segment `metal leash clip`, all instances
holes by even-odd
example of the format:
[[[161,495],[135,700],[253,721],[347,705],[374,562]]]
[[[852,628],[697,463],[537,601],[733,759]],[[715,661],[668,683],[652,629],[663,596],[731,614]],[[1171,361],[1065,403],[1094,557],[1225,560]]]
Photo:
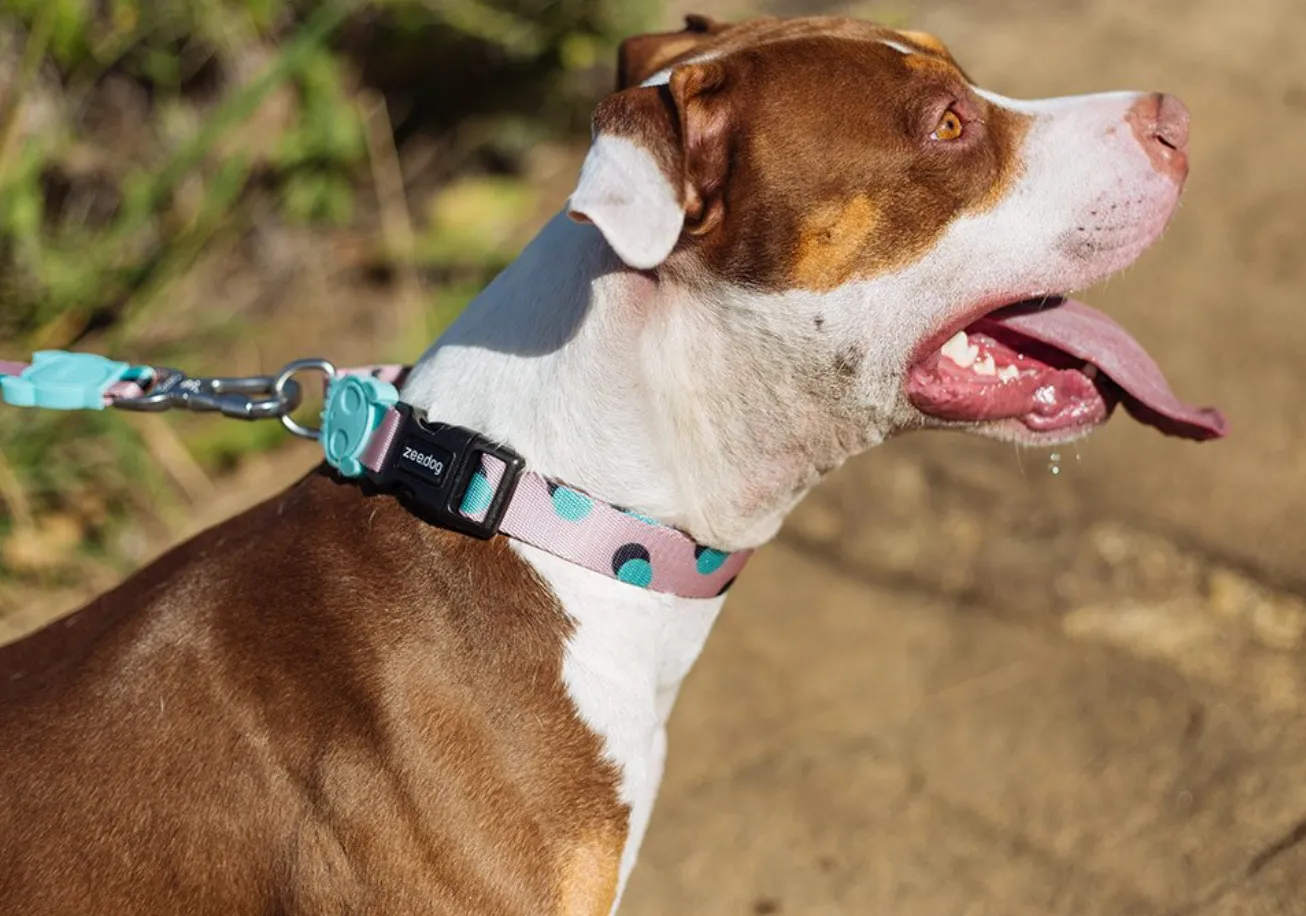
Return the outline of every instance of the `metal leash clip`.
[[[163,412],[174,408],[200,412],[218,412],[229,417],[251,420],[285,418],[298,407],[302,398],[302,389],[292,378],[278,376],[220,377],[188,377],[178,369],[162,367],[154,369],[154,377],[145,394],[138,397],[114,399],[113,406],[119,409],[143,412]]]

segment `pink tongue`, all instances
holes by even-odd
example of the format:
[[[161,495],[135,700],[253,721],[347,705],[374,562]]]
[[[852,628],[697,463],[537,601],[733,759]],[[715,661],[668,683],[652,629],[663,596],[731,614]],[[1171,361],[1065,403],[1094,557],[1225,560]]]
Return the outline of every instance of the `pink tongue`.
[[[1217,409],[1194,407],[1179,400],[1171,390],[1159,367],[1144,349],[1123,328],[1101,312],[1075,300],[1050,300],[1040,306],[1021,304],[990,314],[986,319],[1026,337],[1048,345],[1094,365],[1129,396],[1124,399],[1126,408],[1134,418],[1171,435],[1198,440],[1223,437],[1227,431],[1226,421]]]

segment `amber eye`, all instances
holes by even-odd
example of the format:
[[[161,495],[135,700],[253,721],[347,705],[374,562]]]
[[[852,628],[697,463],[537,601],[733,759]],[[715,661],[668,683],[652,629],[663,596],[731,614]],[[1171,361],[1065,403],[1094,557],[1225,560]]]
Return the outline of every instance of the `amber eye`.
[[[955,110],[950,108],[943,115],[931,136],[932,140],[949,141],[957,139],[962,135],[964,127],[962,119]]]

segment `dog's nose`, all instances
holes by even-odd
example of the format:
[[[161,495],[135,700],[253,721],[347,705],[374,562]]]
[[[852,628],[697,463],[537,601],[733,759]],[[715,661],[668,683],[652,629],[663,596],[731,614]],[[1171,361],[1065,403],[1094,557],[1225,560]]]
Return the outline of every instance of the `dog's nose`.
[[[1167,94],[1159,94],[1157,98],[1158,115],[1156,135],[1159,141],[1178,151],[1185,151],[1189,138],[1190,113],[1185,104],[1175,96]]]
[[[1186,151],[1189,135],[1190,114],[1183,102],[1175,96],[1162,93],[1154,93],[1140,98],[1131,108],[1127,116],[1135,136],[1157,170],[1180,182],[1186,177],[1188,165]]]

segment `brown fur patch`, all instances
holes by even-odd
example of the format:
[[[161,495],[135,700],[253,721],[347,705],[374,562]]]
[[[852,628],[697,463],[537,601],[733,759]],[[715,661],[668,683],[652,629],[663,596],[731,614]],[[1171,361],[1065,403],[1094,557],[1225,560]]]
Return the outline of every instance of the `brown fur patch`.
[[[676,33],[668,36],[647,37],[642,40],[631,39],[622,44],[619,89],[636,86],[666,67],[669,62],[687,55],[703,43],[703,38],[696,34]]]
[[[6,913],[279,913],[540,914],[568,900],[590,913],[608,893],[610,864],[625,835],[627,812],[617,797],[617,773],[603,756],[602,741],[580,719],[562,681],[563,650],[572,625],[552,594],[502,539],[484,543],[430,528],[387,496],[370,496],[317,472],[287,492],[178,548],[75,616],[0,651],[0,846],[0,908]]]
[[[927,53],[916,53],[902,57],[904,65],[909,69],[927,76],[946,79],[959,74],[958,69],[951,59]]]
[[[691,14],[685,17],[685,28],[679,32],[655,33],[636,36],[624,40],[619,47],[617,72],[618,78],[617,89],[621,90],[638,85],[674,61],[687,57],[710,37],[731,27],[703,15]]]
[[[755,288],[828,290],[852,280],[897,270],[920,258],[959,216],[989,208],[1007,194],[1020,170],[1020,151],[1029,119],[996,107],[977,94],[940,41],[925,33],[903,33],[848,18],[760,19],[693,34],[686,50],[662,37],[661,47],[678,53],[656,56],[657,70],[692,57],[711,56],[710,63],[685,66],[672,75],[673,104],[681,103],[673,88],[695,71],[711,71],[711,89],[677,108],[678,134],[670,135],[684,150],[686,230],[666,269],[688,279],[704,272]],[[966,129],[956,141],[932,140],[931,131],[950,105],[965,115]],[[885,40],[909,42],[922,53],[906,55],[884,44]]]
[[[968,213],[978,213],[996,206],[1008,195],[1023,172],[1023,164],[1018,152],[1025,139],[1031,124],[1031,117],[1004,111],[1000,113],[991,114],[986,123],[986,128],[996,148],[1007,152],[998,159],[996,173],[985,193],[978,197],[967,209]]]
[[[743,283],[777,289],[799,287],[826,291],[855,277],[867,277],[905,266],[924,254],[955,218],[1001,197],[1018,162],[1019,118],[987,105],[948,62],[933,57],[927,70],[908,63],[918,56],[904,56],[878,42],[820,35],[779,42],[717,61],[726,74],[724,90],[733,117],[729,134],[734,150],[722,224],[716,233],[684,248],[716,272]],[[954,99],[971,110],[970,136],[954,144],[930,141],[931,119]],[[812,86],[822,86],[822,103],[811,105]],[[828,213],[847,214],[829,227],[822,225]]]
[[[597,832],[582,839],[566,851],[560,869],[560,916],[608,916],[616,899],[624,837],[610,832]]]
[[[847,202],[823,204],[803,218],[799,230],[798,246],[791,274],[793,284],[800,288],[832,288],[843,283],[856,268],[859,253],[875,231],[878,218],[876,207],[867,194],[857,194]]]

